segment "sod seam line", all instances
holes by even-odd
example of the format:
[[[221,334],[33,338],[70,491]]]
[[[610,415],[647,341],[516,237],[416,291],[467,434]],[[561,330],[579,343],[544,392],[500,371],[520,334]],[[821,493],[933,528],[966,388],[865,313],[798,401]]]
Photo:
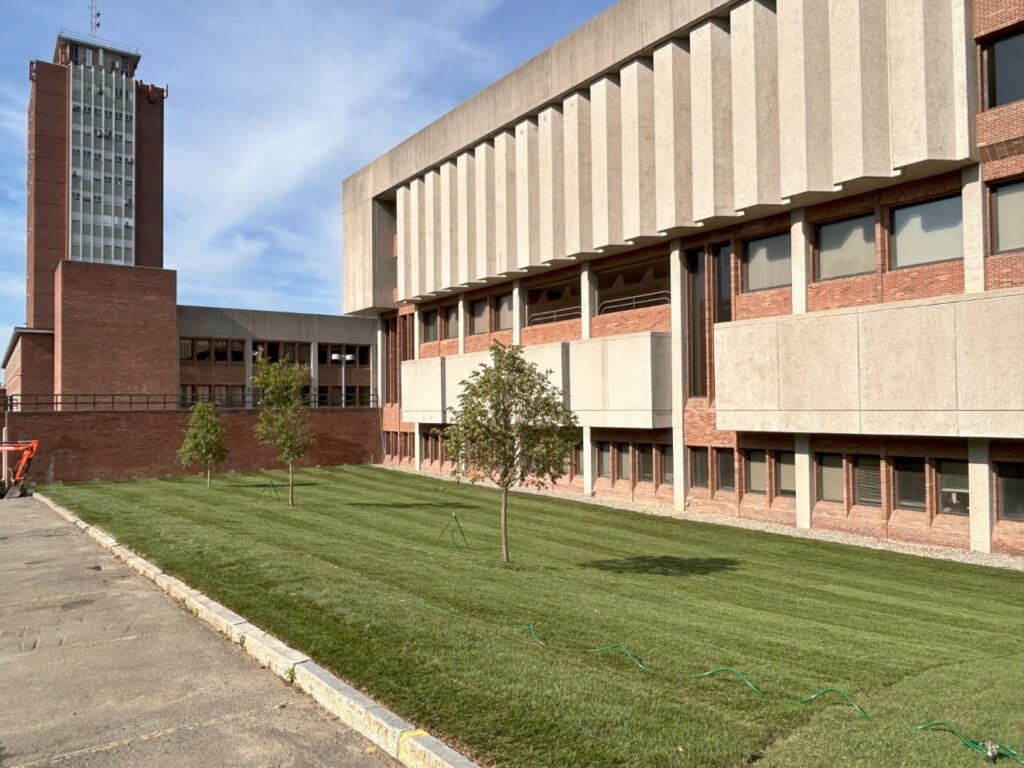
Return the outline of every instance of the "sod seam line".
[[[155,586],[239,647],[257,662],[305,693],[344,724],[376,745],[408,768],[481,768],[477,764],[427,732],[408,722],[320,666],[308,657],[252,624],[242,617],[176,578],[166,574],[98,527],[88,524],[44,495],[34,492],[32,496],[64,520],[74,525],[116,559],[128,565],[130,569],[152,582]]]

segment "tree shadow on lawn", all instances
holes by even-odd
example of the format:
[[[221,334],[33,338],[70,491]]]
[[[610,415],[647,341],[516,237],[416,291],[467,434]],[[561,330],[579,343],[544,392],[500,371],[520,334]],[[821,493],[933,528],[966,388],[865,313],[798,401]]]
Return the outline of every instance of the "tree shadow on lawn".
[[[434,509],[457,510],[471,510],[476,508],[472,506],[463,504],[429,502],[392,502],[388,503],[384,502],[367,502],[359,504],[360,507],[371,508],[381,508],[397,510]]]
[[[642,574],[666,576],[681,576],[708,575],[722,571],[736,570],[741,561],[729,558],[685,558],[673,556],[650,556],[642,555],[629,558],[610,560],[597,560],[581,564],[581,567],[591,568],[614,573],[629,574]]]

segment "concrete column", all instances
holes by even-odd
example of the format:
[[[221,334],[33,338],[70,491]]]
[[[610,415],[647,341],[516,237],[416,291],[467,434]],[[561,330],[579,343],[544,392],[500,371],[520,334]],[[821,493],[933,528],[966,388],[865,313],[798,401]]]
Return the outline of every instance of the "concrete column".
[[[414,447],[413,445],[414,451],[413,455],[414,459],[414,469],[419,470],[423,461],[422,448],[422,427],[421,423],[417,422],[414,425]]]
[[[253,390],[252,382],[253,372],[253,353],[254,355],[253,341],[250,337],[244,340],[243,354],[244,366],[245,390],[246,399],[245,400],[246,407],[251,407],[251,397]]]
[[[807,221],[805,209],[796,209],[791,212],[791,270],[792,292],[792,314],[804,314],[807,310],[807,287],[809,280],[809,259],[811,236],[810,226]]]
[[[539,190],[540,175],[537,120],[530,118],[517,124],[515,152],[516,174],[515,218],[516,222],[516,268],[523,269],[540,263]]]
[[[521,345],[521,334],[524,323],[526,299],[525,290],[522,286],[520,280],[515,280],[512,285],[513,307],[513,338],[512,343],[515,345]]]
[[[413,359],[419,359],[420,354],[421,334],[421,314],[418,304],[413,311]]]
[[[423,293],[432,293],[440,288],[441,262],[441,194],[440,173],[436,170],[431,170],[424,176],[424,222],[423,239],[425,246],[425,281],[421,287]]]
[[[596,283],[589,263],[582,263],[580,274],[581,302],[581,339],[591,339],[591,321],[595,314],[597,307]]]
[[[985,188],[980,176],[980,166],[976,165],[962,169],[963,241],[964,265],[964,283],[965,293],[979,293],[985,291],[985,223],[986,219],[984,206]]]
[[[563,101],[563,128],[565,219],[565,254],[571,255],[592,251],[591,113],[589,97],[583,93],[574,93]]]
[[[457,268],[456,280],[458,285],[467,285],[475,274],[477,230],[476,219],[475,156],[471,151],[460,155],[457,160]]]
[[[485,142],[476,147],[474,151],[475,260],[470,263],[470,282],[499,273],[496,266],[495,227],[496,215],[495,192],[495,155],[493,142]]]
[[[991,552],[994,519],[992,497],[989,441],[985,439],[968,439],[968,479],[970,499],[969,509],[970,545],[972,551]]]
[[[813,457],[810,448],[810,436],[806,434],[795,434],[795,472],[796,494],[796,528],[808,529],[812,527],[812,511],[815,497],[814,486]]]
[[[620,85],[617,76],[606,76],[596,81],[591,87],[591,116],[592,162],[591,171],[593,207],[592,212],[593,247],[599,248],[622,242],[622,180]]]
[[[721,215],[734,215],[733,196],[733,121],[731,95],[731,67],[730,34],[724,22],[712,20],[695,27],[690,34],[690,79],[691,113],[699,118],[692,120],[692,182],[693,219],[697,221]]]
[[[596,477],[596,465],[595,448],[592,437],[592,428],[584,425],[583,429],[581,459],[583,466],[583,491],[584,495],[593,496]]]
[[[562,107],[553,106],[541,111],[538,120],[539,187],[539,262],[544,263],[566,255],[565,240],[565,192],[564,185],[565,163],[563,155],[564,134]]]
[[[516,186],[516,146],[515,135],[510,131],[502,131],[494,137],[494,181],[495,237],[495,275],[517,269],[516,251],[517,247]]]
[[[654,51],[654,73],[656,228],[663,232],[673,228],[692,224],[692,169],[690,95],[690,53],[687,45],[677,41],[672,41]]]
[[[656,194],[654,116],[654,81],[653,62],[647,58],[628,63],[620,72],[621,91],[622,165],[622,237],[627,241],[656,233]]]
[[[450,288],[458,285],[458,225],[457,170],[454,162],[449,161],[442,164],[439,173],[439,189],[440,193],[439,210],[440,225],[438,258],[439,269],[437,289]]]
[[[687,485],[685,446],[685,409],[687,394],[687,348],[685,274],[684,254],[679,240],[674,240],[671,245],[670,260],[670,302],[672,413],[673,447],[673,505],[678,511],[685,508]]]
[[[373,367],[372,372],[376,382],[377,402],[378,406],[382,406],[384,399],[386,370],[385,359],[385,337],[383,323],[378,320],[378,326],[376,332],[376,344],[372,363]],[[312,366],[315,371],[317,367],[316,345],[314,345],[312,352]]]
[[[422,179],[416,178],[411,181],[409,187],[409,267],[408,294],[406,298],[415,297],[424,294],[425,274],[424,207],[423,199],[424,185]]]
[[[402,185],[396,190],[397,248],[397,259],[396,280],[397,296],[401,299],[407,298],[408,294],[409,268],[410,263],[409,242],[410,229],[409,192],[408,186]]]
[[[465,340],[467,333],[467,302],[465,294],[460,294],[458,304],[458,321],[459,325],[458,346],[458,354],[465,354]]]

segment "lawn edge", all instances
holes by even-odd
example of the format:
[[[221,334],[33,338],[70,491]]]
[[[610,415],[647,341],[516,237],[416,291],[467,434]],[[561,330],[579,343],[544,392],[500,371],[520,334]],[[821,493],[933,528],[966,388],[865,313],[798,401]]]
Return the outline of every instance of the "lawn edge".
[[[34,491],[32,497],[75,526],[111,555],[148,580],[186,609],[239,647],[260,664],[308,695],[322,707],[350,728],[365,737],[408,768],[480,768],[482,767],[424,730],[408,722],[325,669],[304,654],[288,646],[239,615],[176,578],[164,573],[156,566],[121,544],[103,529],[88,523],[44,495]]]

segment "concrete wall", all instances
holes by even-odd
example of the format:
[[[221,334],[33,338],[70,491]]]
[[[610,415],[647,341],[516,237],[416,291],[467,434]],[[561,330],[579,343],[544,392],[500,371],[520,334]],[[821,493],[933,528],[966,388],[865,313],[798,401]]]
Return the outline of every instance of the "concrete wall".
[[[373,311],[393,287],[398,303],[467,287],[476,280],[506,278],[516,269],[534,269],[694,228],[718,228],[739,214],[758,215],[798,203],[890,184],[909,174],[929,173],[970,163],[975,86],[968,17],[957,0],[912,0],[889,7],[874,0],[789,0],[776,4],[753,0],[738,3],[626,0],[344,181],[346,311]],[[397,279],[387,284],[376,263],[371,200],[380,195],[397,198],[395,230],[399,236]],[[474,166],[473,204],[452,205],[453,169]],[[450,247],[440,233],[467,232],[476,230],[475,270],[468,268],[469,250]]]
[[[736,431],[1018,438],[1024,433],[1024,289],[1008,289],[996,292],[871,306],[780,318],[717,324],[714,339],[717,428]]]
[[[216,308],[181,305],[177,307],[177,330],[179,336],[262,340],[278,340],[360,344],[374,344],[377,324],[375,318],[367,318],[223,308]]]

